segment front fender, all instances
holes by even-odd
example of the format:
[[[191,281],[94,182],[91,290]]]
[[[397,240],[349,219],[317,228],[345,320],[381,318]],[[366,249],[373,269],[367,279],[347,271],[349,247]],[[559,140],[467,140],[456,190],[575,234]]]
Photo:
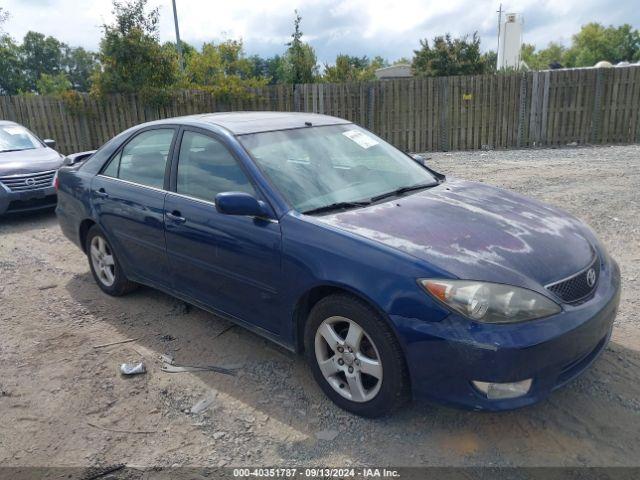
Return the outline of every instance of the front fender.
[[[290,212],[281,219],[283,238],[283,273],[288,280],[289,287],[285,292],[286,317],[291,322],[292,328],[283,329],[285,335],[291,335],[286,341],[292,344],[296,342],[295,334],[296,308],[300,299],[308,292],[317,287],[333,287],[350,292],[368,302],[386,318],[394,330],[393,317],[413,318],[423,321],[440,321],[448,316],[449,312],[436,302],[420,288],[415,280],[425,277],[452,278],[450,274],[413,257],[372,241],[316,221],[311,217]]]

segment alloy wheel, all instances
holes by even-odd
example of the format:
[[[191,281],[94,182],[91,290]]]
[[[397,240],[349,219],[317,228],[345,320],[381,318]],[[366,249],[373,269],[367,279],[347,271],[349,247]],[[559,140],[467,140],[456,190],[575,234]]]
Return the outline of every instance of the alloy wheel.
[[[383,368],[380,355],[377,348],[369,336],[359,324],[352,320],[341,316],[334,316],[324,320],[317,329],[315,337],[315,356],[323,376],[332,388],[346,399],[360,403],[372,400],[378,393],[382,384]]]
[[[109,287],[113,285],[115,281],[115,263],[113,255],[105,239],[101,235],[97,235],[92,238],[90,246],[90,254],[93,267],[97,277],[103,285]]]

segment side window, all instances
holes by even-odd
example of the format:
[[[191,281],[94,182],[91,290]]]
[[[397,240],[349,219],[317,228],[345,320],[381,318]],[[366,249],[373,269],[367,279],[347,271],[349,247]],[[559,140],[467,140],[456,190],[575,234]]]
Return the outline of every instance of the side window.
[[[122,151],[118,151],[117,153],[111,160],[107,167],[103,170],[102,174],[109,177],[118,178],[118,170],[120,162],[121,152]]]
[[[185,131],[182,139],[179,156],[177,175],[177,192],[204,200],[213,201],[216,195],[222,192],[235,191],[256,194],[249,180],[240,166],[225,146],[215,139],[205,135],[189,131]]]
[[[164,183],[166,163],[174,133],[174,129],[158,129],[146,131],[137,135],[113,158],[111,162],[103,172],[104,175],[113,177],[156,188],[163,188]]]

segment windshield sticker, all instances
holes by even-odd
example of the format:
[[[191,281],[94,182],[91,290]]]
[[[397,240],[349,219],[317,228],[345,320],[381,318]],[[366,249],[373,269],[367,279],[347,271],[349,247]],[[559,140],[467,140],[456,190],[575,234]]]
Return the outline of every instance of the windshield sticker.
[[[367,149],[373,146],[378,145],[379,142],[360,131],[356,130],[350,130],[343,132],[343,135],[359,145],[361,147],[364,149]]]
[[[18,135],[22,134],[22,129],[19,127],[5,127],[3,130],[7,133],[11,135]]]

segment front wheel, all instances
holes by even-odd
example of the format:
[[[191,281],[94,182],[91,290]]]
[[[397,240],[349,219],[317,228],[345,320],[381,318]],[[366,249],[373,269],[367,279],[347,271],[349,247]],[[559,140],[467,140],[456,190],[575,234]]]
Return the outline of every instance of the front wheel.
[[[121,296],[135,289],[138,285],[127,279],[122,269],[110,244],[99,227],[95,224],[88,232],[86,240],[86,250],[90,266],[94,279],[100,288],[106,293],[113,296]]]
[[[327,396],[341,408],[364,417],[376,417],[384,415],[404,404],[409,396],[409,383],[403,353],[392,331],[378,313],[366,303],[348,295],[333,295],[319,301],[311,311],[305,330],[305,347],[307,358],[316,380]]]

